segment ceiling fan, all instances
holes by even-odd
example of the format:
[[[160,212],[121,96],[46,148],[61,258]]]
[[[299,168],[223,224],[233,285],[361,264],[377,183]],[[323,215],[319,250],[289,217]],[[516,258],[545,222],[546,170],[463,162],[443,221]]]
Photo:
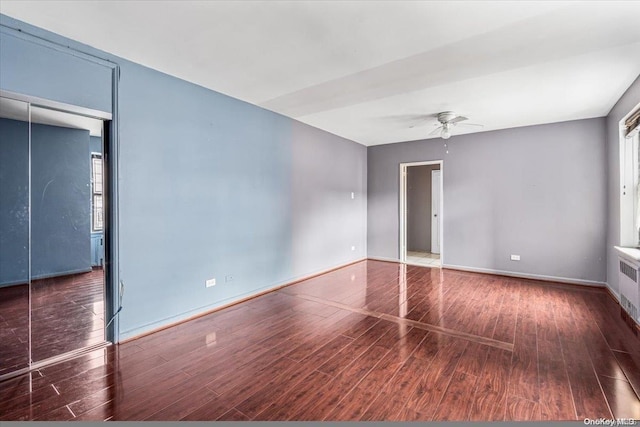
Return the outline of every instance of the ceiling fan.
[[[484,126],[479,124],[463,123],[459,123],[468,120],[468,117],[460,116],[455,113],[451,111],[445,111],[437,114],[437,119],[440,124],[436,129],[429,133],[429,135],[433,135],[440,132],[440,136],[444,139],[448,139],[452,136],[452,131],[457,127],[478,127],[480,128]]]

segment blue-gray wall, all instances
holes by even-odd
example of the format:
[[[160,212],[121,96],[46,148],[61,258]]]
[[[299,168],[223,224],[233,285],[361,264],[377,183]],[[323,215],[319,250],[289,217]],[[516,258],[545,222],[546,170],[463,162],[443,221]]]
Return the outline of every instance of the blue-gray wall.
[[[366,257],[366,181],[367,167],[365,147],[342,139],[315,128],[293,121],[292,132],[292,144],[291,195],[291,208],[293,213],[290,217],[293,237],[292,244],[292,259],[293,276],[301,276],[310,271],[318,270],[317,260],[323,260],[325,266],[343,264],[346,260]]]
[[[1,169],[0,190],[2,201],[0,208],[0,229],[2,233],[0,248],[0,285],[24,283],[28,280],[29,243],[31,247],[31,274],[34,279],[90,270],[90,199],[89,176],[89,131],[37,124],[31,124],[31,241],[29,242],[28,216],[29,188],[29,127],[27,122],[0,118],[0,165]]]
[[[84,59],[74,54],[71,50],[52,45],[44,47],[48,40],[52,40],[64,46],[66,42],[62,37],[52,37],[47,33],[0,14],[0,77],[0,87],[5,90],[107,112],[112,112],[111,68]],[[32,30],[42,36],[42,43],[22,39],[2,29],[13,28],[28,32]]]
[[[90,136],[90,152],[93,153],[102,153],[102,138],[97,136]]]
[[[274,113],[107,54],[1,15],[0,23],[117,63],[121,71],[118,94],[120,151],[119,164],[120,276],[126,287],[120,319],[120,339],[124,339],[318,271],[366,257],[366,148]],[[48,50],[2,32],[0,43],[0,88],[91,108],[112,111],[104,101],[110,97],[110,84],[101,65],[86,64],[63,49]],[[205,289],[205,279],[216,277],[217,286]],[[309,230],[301,225],[306,224],[324,228]],[[91,97],[82,93],[90,83]],[[225,282],[225,276],[233,276],[233,281]]]
[[[29,127],[27,122],[14,120],[0,119],[0,286],[27,282],[29,267],[29,213],[28,209],[29,193]]]
[[[89,131],[38,124],[31,124],[31,274],[34,279],[91,270],[90,237],[90,172]]]
[[[443,139],[434,139],[369,147],[368,154],[368,256],[396,259],[399,257],[399,163],[443,159],[443,264],[453,266],[559,278],[578,281],[604,283],[606,278],[606,194],[605,119],[599,118],[455,136],[448,141],[449,153],[445,153]],[[510,254],[521,255],[521,262],[510,261]]]
[[[640,78],[639,76],[618,101],[609,113],[606,120],[607,183],[608,187],[607,220],[607,238],[606,242],[607,256],[607,284],[617,296],[619,291],[618,278],[618,255],[614,248],[615,245],[620,245],[621,241],[620,218],[620,154],[619,150],[620,146],[619,123],[640,101]]]

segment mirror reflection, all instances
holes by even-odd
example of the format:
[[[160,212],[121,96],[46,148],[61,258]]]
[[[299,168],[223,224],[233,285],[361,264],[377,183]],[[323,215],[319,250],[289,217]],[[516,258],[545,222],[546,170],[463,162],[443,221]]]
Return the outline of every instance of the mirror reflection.
[[[104,326],[104,234],[103,121],[31,105],[11,99],[0,98],[0,377],[30,367],[31,363],[46,361],[105,341]]]
[[[31,345],[32,361],[37,362],[104,341],[104,312],[103,237],[102,121],[68,113],[31,106]]]
[[[29,140],[29,104],[22,102],[0,98],[0,375],[27,367],[29,363]]]

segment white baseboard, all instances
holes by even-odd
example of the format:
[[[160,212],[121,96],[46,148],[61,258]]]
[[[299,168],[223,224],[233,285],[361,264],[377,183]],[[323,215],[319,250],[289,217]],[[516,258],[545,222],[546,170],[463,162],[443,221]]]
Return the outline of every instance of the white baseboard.
[[[405,261],[407,262],[402,262],[398,259],[382,257],[368,257],[368,259],[377,261],[388,262],[400,263],[408,265],[421,267],[434,268],[434,266],[415,262]]]
[[[605,282],[592,281],[588,280],[551,276],[542,275],[507,271],[474,267],[470,267],[448,264],[443,264],[442,268],[462,271],[482,273],[493,274],[511,277],[531,279],[581,285],[597,287],[608,287]],[[401,263],[400,259],[381,257],[368,257],[368,259],[380,261]],[[406,264],[413,265],[424,266],[419,264],[406,263]],[[619,301],[619,295],[609,288],[616,295]]]
[[[620,293],[612,288],[608,283],[606,283],[606,287],[610,294],[615,298],[618,303],[620,303]]]
[[[457,265],[446,264],[442,267],[448,269],[472,272],[493,274],[519,278],[531,279],[538,280],[580,285],[596,287],[605,287],[607,286],[605,282],[594,281],[588,280],[562,277],[534,274],[515,272],[500,270],[482,268],[461,266]]]
[[[366,259],[378,261],[389,262],[401,263],[402,262],[398,259],[393,258],[379,257],[370,256]]]
[[[200,307],[136,327],[126,331],[121,331],[119,343],[127,342],[179,324],[223,309],[228,307],[257,297],[310,278],[353,264],[366,260],[366,258],[361,258],[356,260],[347,262],[339,265],[321,270],[258,289],[253,292],[238,295],[204,306]]]

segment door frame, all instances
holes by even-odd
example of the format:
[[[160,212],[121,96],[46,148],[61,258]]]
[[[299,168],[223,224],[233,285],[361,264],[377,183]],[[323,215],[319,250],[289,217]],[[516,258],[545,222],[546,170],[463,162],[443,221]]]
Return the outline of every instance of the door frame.
[[[438,192],[438,199],[437,203],[438,211],[438,215],[440,215],[442,204],[443,199],[441,189],[442,191],[442,171],[438,169],[439,170],[431,170],[431,190],[432,188],[431,197],[431,212],[432,212],[430,220],[431,232],[431,253],[435,253],[440,254],[441,239],[441,235],[440,231],[442,227],[441,216],[437,218],[437,233],[434,233],[434,217],[433,213],[434,199],[433,195],[434,193],[434,189],[437,188]],[[434,184],[434,176],[439,175],[439,185],[436,187]],[[434,250],[434,242],[437,241],[437,246],[438,250],[436,253]]]
[[[399,243],[398,247],[400,263],[406,263],[406,257],[407,251],[406,247],[407,241],[407,189],[406,176],[408,167],[430,165],[439,165],[441,173],[440,188],[440,197],[441,201],[440,208],[440,256],[441,264],[444,265],[444,243],[443,239],[444,209],[444,160],[432,160],[428,161],[422,161],[399,163]]]

